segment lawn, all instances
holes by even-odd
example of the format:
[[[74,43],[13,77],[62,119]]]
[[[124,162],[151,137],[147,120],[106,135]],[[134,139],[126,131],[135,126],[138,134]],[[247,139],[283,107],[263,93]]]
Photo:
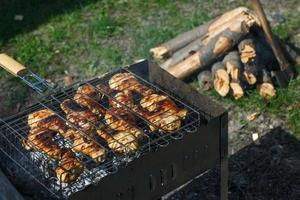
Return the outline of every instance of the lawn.
[[[4,1],[4,6],[0,8],[1,17],[0,22],[0,44],[1,52],[5,52],[18,60],[29,68],[43,77],[54,82],[60,82],[66,73],[73,75],[78,79],[87,79],[111,70],[111,68],[133,63],[142,58],[150,58],[149,49],[154,46],[173,37],[179,33],[190,29],[204,22],[226,10],[242,4],[241,2],[208,0],[208,1],[181,0],[173,1],[162,0],[148,1],[129,0],[103,1],[88,0],[44,1],[30,0],[24,1],[15,0],[11,1]],[[243,100],[233,102],[246,110],[259,109],[274,113],[279,117],[286,120],[292,131],[300,137],[300,81],[299,77],[289,83],[289,90],[279,89],[277,97],[268,102],[263,101],[255,91],[251,92]],[[2,117],[15,112],[18,107],[33,97],[33,93],[16,79],[1,70],[0,75],[0,99],[1,103],[0,109]],[[289,39],[289,36],[299,30],[300,16],[287,16],[285,22],[274,26],[275,33],[284,39]],[[213,92],[208,92],[207,94],[217,101],[232,102],[230,97],[222,99]],[[23,15],[23,20],[15,20],[15,15]],[[195,79],[190,83],[197,88]],[[299,73],[299,65],[297,68]]]

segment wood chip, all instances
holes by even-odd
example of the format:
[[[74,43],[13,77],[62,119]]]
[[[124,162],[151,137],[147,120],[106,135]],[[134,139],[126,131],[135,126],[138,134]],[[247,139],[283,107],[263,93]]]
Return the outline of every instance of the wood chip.
[[[259,113],[260,112],[254,112],[246,116],[246,120],[249,122],[254,120],[258,117]]]

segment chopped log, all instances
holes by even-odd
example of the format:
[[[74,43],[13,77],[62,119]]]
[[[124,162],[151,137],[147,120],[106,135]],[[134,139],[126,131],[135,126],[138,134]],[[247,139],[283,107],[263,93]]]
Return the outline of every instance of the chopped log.
[[[222,69],[220,70],[225,70],[226,72],[226,68],[224,64],[225,63],[220,62],[216,62],[212,65],[211,69],[212,79],[216,78],[214,76],[217,70]]]
[[[244,92],[242,87],[239,82],[240,81],[233,81],[231,82],[230,83],[230,87],[232,92],[232,96],[237,100],[244,96]]]
[[[238,48],[240,56],[240,61],[241,59],[242,63],[246,64],[252,61],[256,58],[256,51],[254,42],[252,38],[248,38],[243,40],[239,43]]]
[[[237,51],[233,51],[229,53],[223,58],[223,63],[225,64],[226,68],[228,74],[230,74],[231,78],[236,81],[238,80],[243,71],[243,66],[240,60],[240,59],[239,55]]]
[[[253,85],[256,84],[257,80],[257,78],[259,71],[258,66],[256,62],[252,62],[252,63],[245,64],[244,66],[244,70],[243,74],[245,79],[249,85]]]
[[[175,51],[185,46],[190,43],[197,38],[199,38],[206,34],[208,32],[216,30],[214,29],[219,29],[219,27],[235,18],[237,16],[242,14],[243,13],[249,13],[248,9],[244,7],[241,7],[237,8],[227,12],[220,16],[214,19],[187,32],[181,34],[169,41],[164,43],[157,47],[150,49],[150,51],[153,55],[154,58],[159,59],[172,55]],[[255,19],[258,23],[258,21],[255,16]]]
[[[249,28],[256,23],[255,18],[249,13],[243,13],[224,25],[220,26],[220,28],[208,33],[199,40],[199,47],[198,51],[181,62],[167,69],[168,72],[179,79],[183,79],[189,76],[201,68],[201,67],[206,66],[214,62],[218,58],[222,56],[235,45],[239,42],[241,38],[249,32]]]
[[[224,97],[225,96],[228,94],[230,87],[229,88],[229,83],[230,81],[229,76],[226,71],[224,64],[221,62],[216,62],[212,67],[212,73],[214,88],[217,92],[220,95]]]
[[[253,38],[251,37],[248,38],[243,40],[239,43],[238,48],[240,55],[240,59],[243,64],[244,62],[244,70],[243,74],[245,79],[249,85],[253,85],[257,82],[257,78],[259,69],[258,69],[261,64],[260,63],[259,57],[257,54],[257,48]]]
[[[262,69],[261,74],[261,76],[259,82],[260,82],[257,86],[257,90],[260,95],[265,99],[268,100],[272,98],[276,95],[276,91],[269,73],[266,69]]]
[[[210,70],[207,70],[200,72],[198,76],[197,77],[200,89],[204,91],[206,91],[210,89],[211,88],[212,88],[213,83],[212,78],[212,74]]]

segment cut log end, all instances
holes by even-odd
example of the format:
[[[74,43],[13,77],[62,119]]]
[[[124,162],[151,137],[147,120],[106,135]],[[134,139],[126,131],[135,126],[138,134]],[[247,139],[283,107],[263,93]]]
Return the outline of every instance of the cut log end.
[[[234,66],[231,62],[227,62],[226,65],[226,70],[229,75],[230,75],[233,80],[238,80],[239,76],[239,72],[240,68],[238,68],[235,64]]]
[[[168,49],[166,47],[160,46],[158,47],[157,47],[150,49],[150,52],[154,55],[152,56],[156,59],[163,59],[168,53]]]
[[[231,82],[230,85],[231,91],[232,89],[232,94],[234,98],[235,99],[237,100],[244,96],[244,92],[241,86],[238,82]]]
[[[212,88],[213,83],[212,79],[212,75],[210,71],[209,70],[205,70],[205,71],[200,72],[198,76],[197,76],[200,89],[204,91],[206,91]]]
[[[240,56],[242,63],[246,64],[247,63],[248,63],[256,58],[256,52],[253,46],[249,45],[245,45],[243,50],[240,51]]]
[[[257,78],[256,77],[253,73],[245,71],[244,73],[243,73],[246,80],[249,85],[253,85],[257,82]]]
[[[214,87],[218,94],[224,97],[225,96],[228,94],[230,88],[229,85],[229,76],[226,71],[227,70],[221,69],[217,69],[214,75]]]
[[[275,95],[276,97],[276,91],[272,83],[263,83],[257,86],[257,90],[260,95],[261,96],[265,99],[268,100],[274,97]]]

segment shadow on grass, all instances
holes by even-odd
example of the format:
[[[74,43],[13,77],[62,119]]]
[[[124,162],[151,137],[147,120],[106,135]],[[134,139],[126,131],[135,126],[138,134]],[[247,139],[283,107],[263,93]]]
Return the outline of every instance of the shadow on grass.
[[[38,26],[46,22],[52,17],[61,14],[72,11],[88,4],[95,2],[97,0],[41,0],[1,0],[0,5],[0,11],[1,15],[0,20],[0,43],[4,44],[6,42],[11,38],[18,34],[35,29]],[[19,15],[23,17],[22,21],[14,18]]]
[[[229,199],[232,200],[284,200],[288,199],[292,200],[300,199],[300,141],[280,128],[276,128],[261,138],[259,144],[251,144],[242,149],[230,157],[229,162],[230,179],[229,182]],[[190,200],[194,200],[198,199],[203,200],[209,200],[218,199],[218,180],[219,174],[214,170],[195,180],[184,188],[169,198],[169,200],[179,200],[183,199]]]

